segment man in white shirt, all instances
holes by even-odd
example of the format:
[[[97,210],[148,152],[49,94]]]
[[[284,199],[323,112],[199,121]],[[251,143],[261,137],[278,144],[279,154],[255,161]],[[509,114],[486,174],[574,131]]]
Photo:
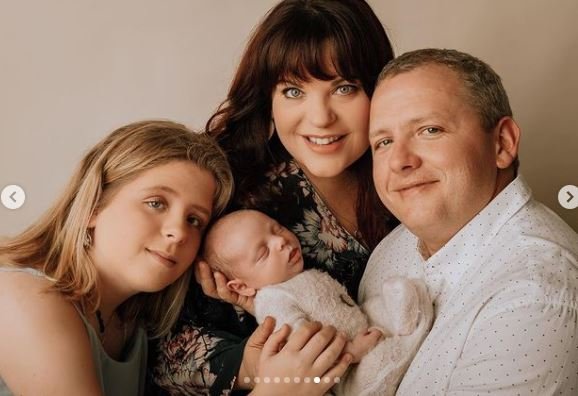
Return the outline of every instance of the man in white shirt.
[[[499,78],[489,66],[472,56],[452,50],[429,49],[406,53],[387,65],[381,73],[371,104],[370,139],[374,161],[374,179],[380,199],[402,223],[377,246],[369,261],[360,287],[359,300],[361,305],[379,291],[383,280],[392,276],[409,276],[425,280],[434,303],[436,317],[432,328],[398,388],[398,395],[468,395],[481,394],[504,395],[578,395],[578,235],[550,210],[532,198],[528,186],[517,173],[520,131],[513,119],[507,96]]]

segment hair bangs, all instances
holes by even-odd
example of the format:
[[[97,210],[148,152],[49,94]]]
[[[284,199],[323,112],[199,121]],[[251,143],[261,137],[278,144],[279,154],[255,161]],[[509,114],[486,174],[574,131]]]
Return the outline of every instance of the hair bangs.
[[[267,72],[266,78],[270,84],[270,90],[280,81],[295,81],[302,82],[317,79],[326,81],[341,77],[347,80],[357,80],[361,74],[359,68],[354,65],[354,60],[359,58],[355,57],[347,44],[348,40],[339,36],[329,25],[328,21],[323,20],[319,21],[314,19],[305,24],[301,21],[290,29],[283,30],[270,41],[270,45],[263,59]]]

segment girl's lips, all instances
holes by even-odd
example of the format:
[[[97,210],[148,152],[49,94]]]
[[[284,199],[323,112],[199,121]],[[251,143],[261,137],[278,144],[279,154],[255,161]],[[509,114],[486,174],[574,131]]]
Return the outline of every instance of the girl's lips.
[[[146,249],[157,262],[159,262],[167,267],[171,268],[176,265],[176,261],[173,257],[163,253],[154,250],[148,249]]]

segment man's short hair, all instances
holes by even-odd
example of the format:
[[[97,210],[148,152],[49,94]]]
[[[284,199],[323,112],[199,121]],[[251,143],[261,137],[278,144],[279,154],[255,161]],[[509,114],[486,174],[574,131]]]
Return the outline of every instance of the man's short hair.
[[[391,61],[383,68],[378,78],[377,85],[384,80],[402,73],[411,71],[419,67],[430,65],[439,65],[447,67],[457,73],[467,91],[466,93],[472,105],[479,113],[483,129],[488,131],[494,128],[503,116],[512,116],[512,112],[507,95],[502,84],[501,79],[490,66],[474,56],[451,49],[433,49],[421,49],[405,53]]]
[[[444,66],[456,73],[463,84],[466,95],[474,109],[478,112],[482,127],[487,131],[491,131],[498,123],[500,119],[506,116],[512,117],[512,112],[508,98],[499,76],[489,65],[472,55],[451,49],[428,48],[407,52],[391,61],[383,68],[377,80],[377,86],[384,80],[420,67],[431,65],[437,65]],[[517,172],[519,161],[517,157],[512,165],[515,172]]]

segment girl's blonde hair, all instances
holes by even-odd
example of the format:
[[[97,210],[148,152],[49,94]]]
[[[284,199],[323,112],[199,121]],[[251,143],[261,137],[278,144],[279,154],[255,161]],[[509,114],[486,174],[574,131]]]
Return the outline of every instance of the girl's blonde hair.
[[[0,259],[2,263],[37,268],[55,280],[52,289],[61,293],[67,298],[80,304],[85,311],[96,311],[100,298],[96,286],[97,279],[96,272],[84,244],[89,222],[93,214],[106,205],[120,188],[146,170],[176,160],[190,161],[212,174],[216,182],[216,188],[213,204],[213,215],[219,214],[226,206],[233,192],[233,179],[225,154],[207,134],[193,133],[184,126],[173,122],[153,120],[133,123],[116,130],[100,142],[84,157],[63,194],[39,221],[20,234],[0,244]],[[134,322],[144,326],[152,337],[159,337],[168,331],[177,318],[187,291],[192,269],[190,268],[176,281],[158,293],[140,293],[125,301],[119,308],[119,314],[124,321]]]

